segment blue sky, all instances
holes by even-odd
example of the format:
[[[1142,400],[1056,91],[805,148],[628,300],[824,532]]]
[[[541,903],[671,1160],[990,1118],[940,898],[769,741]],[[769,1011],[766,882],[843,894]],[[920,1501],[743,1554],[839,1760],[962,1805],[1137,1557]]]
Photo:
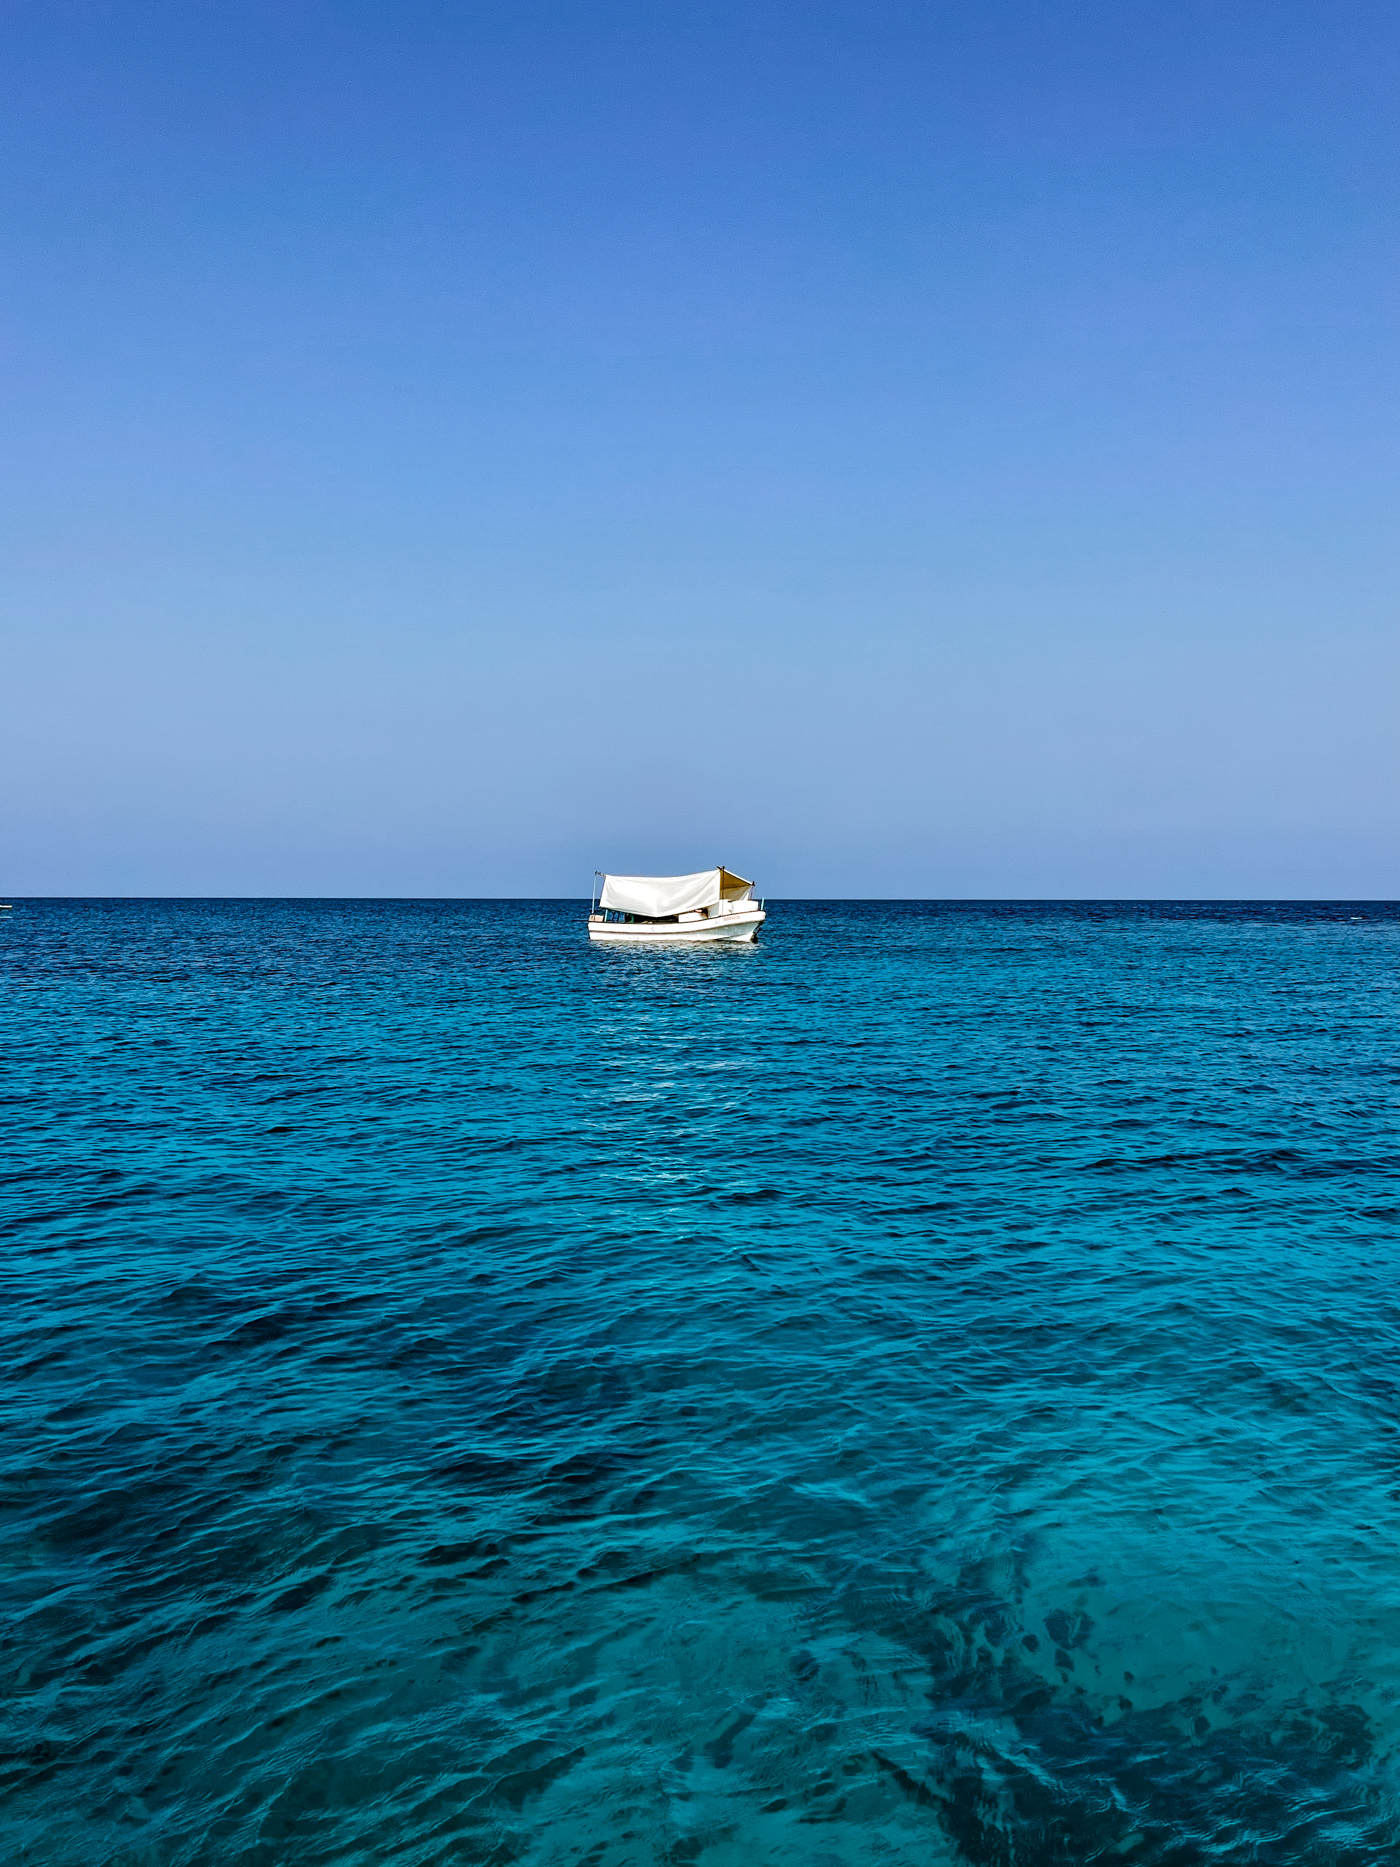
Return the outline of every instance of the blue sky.
[[[586,894],[594,867],[670,872],[728,860],[778,896],[1383,896],[1397,892],[1396,557],[1400,22],[1389,4],[1007,4],[842,5],[18,4],[0,19],[0,238],[3,242],[1,884],[9,893]]]

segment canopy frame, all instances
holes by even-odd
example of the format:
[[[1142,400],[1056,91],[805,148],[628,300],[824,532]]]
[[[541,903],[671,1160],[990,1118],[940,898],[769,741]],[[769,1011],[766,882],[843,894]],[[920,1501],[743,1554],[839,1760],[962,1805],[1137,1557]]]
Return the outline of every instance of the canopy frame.
[[[679,876],[624,876],[595,871],[602,876],[602,887],[596,898],[595,909],[626,913],[645,920],[673,920],[678,914],[704,911],[724,901],[738,901],[748,897],[753,884],[721,864],[712,869]]]

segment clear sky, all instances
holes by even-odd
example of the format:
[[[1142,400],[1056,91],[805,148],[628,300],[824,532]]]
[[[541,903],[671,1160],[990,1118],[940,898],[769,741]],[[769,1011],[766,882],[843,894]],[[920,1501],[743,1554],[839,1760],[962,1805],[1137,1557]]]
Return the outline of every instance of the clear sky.
[[[960,0],[706,4],[13,0],[0,14],[0,231],[2,250],[0,889],[21,893],[585,895],[595,867],[672,873],[726,860],[775,896],[1390,896],[1400,891],[1397,579],[1400,18],[1390,0]]]

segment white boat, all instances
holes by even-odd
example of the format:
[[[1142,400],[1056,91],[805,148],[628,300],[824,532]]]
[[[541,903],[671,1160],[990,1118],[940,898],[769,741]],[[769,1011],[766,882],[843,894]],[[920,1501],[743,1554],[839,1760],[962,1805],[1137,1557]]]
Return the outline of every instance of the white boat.
[[[705,871],[674,877],[619,876],[596,871],[595,883],[601,878],[601,891],[596,888],[588,925],[589,939],[622,945],[639,943],[754,942],[766,915],[761,901],[753,898],[753,885],[721,865]]]

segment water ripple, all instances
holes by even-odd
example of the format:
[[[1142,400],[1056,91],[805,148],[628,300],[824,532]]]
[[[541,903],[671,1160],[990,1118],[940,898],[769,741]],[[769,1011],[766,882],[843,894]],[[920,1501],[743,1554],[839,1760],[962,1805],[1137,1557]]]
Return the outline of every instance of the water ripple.
[[[1400,1835],[1400,1303],[1394,1281],[1397,908],[1371,904],[780,904],[755,950],[591,951],[573,904],[25,902],[0,931],[9,1010],[0,1114],[7,1269],[0,1382],[4,1706],[0,1774],[11,1860],[68,1867],[305,1867],[330,1863],[856,1867],[856,1863],[1391,1863]]]

